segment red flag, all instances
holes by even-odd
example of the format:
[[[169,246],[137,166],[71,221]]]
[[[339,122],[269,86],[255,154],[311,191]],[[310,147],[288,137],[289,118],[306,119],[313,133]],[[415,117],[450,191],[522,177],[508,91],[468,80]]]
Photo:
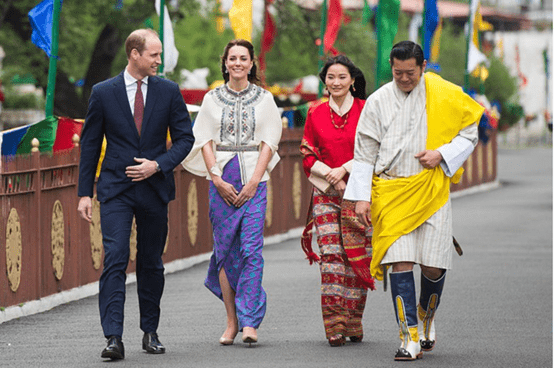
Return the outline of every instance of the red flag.
[[[520,65],[520,53],[518,44],[516,44],[515,47],[515,55],[516,67],[518,76],[520,79],[520,88],[525,88],[528,82],[527,78],[523,73],[521,70]]]
[[[326,53],[330,51],[333,55],[337,55],[338,51],[333,47],[333,45],[337,37],[343,18],[342,5],[340,0],[331,0],[328,8],[327,27],[324,37],[324,50]]]
[[[75,146],[72,140],[73,135],[76,134],[80,136],[83,125],[83,121],[76,120],[65,117],[60,117],[58,120],[58,124],[56,132],[56,137],[53,146],[53,151],[54,153],[65,150],[71,149]]]
[[[300,81],[296,87],[294,88],[293,93],[301,93],[303,89],[303,80],[300,80]]]
[[[260,53],[259,56],[259,61],[260,73],[262,77],[262,82],[265,86],[265,71],[266,67],[265,58],[265,54],[270,51],[273,45],[277,31],[275,23],[273,18],[269,12],[267,7],[275,0],[267,0],[266,4],[264,20],[265,28],[262,36]]]

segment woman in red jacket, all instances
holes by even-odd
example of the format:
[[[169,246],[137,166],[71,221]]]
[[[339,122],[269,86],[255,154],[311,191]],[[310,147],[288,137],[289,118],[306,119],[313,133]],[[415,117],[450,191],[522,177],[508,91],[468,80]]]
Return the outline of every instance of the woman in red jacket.
[[[374,283],[369,271],[369,266],[371,259],[371,228],[365,228],[357,219],[354,210],[354,203],[342,199],[353,160],[356,129],[359,117],[365,102],[365,79],[362,72],[344,54],[328,59],[319,75],[329,93],[329,101],[320,103],[309,109],[301,147],[304,171],[314,186],[312,202],[313,211],[309,213],[309,221],[302,238],[302,245],[311,263],[315,261],[320,264],[323,321],[327,338],[331,346],[343,346],[348,336],[352,342],[360,342],[363,337],[362,319],[368,288],[374,289]],[[319,256],[311,250],[311,229],[314,223],[317,231],[317,242],[320,252]]]

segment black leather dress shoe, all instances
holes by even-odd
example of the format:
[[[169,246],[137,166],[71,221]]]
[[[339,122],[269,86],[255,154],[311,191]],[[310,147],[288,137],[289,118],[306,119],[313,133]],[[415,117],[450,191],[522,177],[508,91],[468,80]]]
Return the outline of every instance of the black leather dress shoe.
[[[108,339],[107,347],[102,351],[101,356],[103,358],[109,358],[115,360],[124,359],[124,346],[121,339],[115,336],[110,336]]]
[[[165,353],[165,348],[159,340],[158,337],[157,333],[153,332],[154,333],[145,333],[143,337],[142,346],[143,350],[146,350],[147,353],[154,354],[161,354]]]

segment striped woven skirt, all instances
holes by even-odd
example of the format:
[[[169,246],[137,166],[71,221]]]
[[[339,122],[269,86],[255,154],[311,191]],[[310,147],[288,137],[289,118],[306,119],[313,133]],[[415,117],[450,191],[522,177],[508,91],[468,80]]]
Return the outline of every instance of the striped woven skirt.
[[[341,334],[346,337],[354,336],[359,337],[363,336],[362,318],[367,296],[367,287],[362,280],[354,271],[348,259],[343,246],[343,240],[344,228],[341,232],[341,208],[342,200],[338,193],[332,190],[325,194],[314,188],[313,205],[313,217],[317,232],[317,243],[319,247],[321,260],[320,266],[321,278],[321,300],[323,320],[327,339],[337,334]],[[370,229],[365,239],[366,249],[371,257]],[[351,217],[356,215],[350,212]],[[347,219],[352,222],[356,219]]]

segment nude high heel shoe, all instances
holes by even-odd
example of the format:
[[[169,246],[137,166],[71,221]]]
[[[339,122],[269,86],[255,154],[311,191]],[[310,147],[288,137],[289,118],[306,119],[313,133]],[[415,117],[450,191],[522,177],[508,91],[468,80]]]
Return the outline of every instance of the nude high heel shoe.
[[[251,347],[252,342],[253,343],[257,343],[258,342],[258,338],[256,332],[257,331],[253,328],[249,328],[249,330],[253,330],[251,331],[243,332],[242,341],[245,343],[249,343]]]
[[[219,340],[219,343],[222,345],[233,345],[234,341],[234,339],[228,338],[222,336]]]

